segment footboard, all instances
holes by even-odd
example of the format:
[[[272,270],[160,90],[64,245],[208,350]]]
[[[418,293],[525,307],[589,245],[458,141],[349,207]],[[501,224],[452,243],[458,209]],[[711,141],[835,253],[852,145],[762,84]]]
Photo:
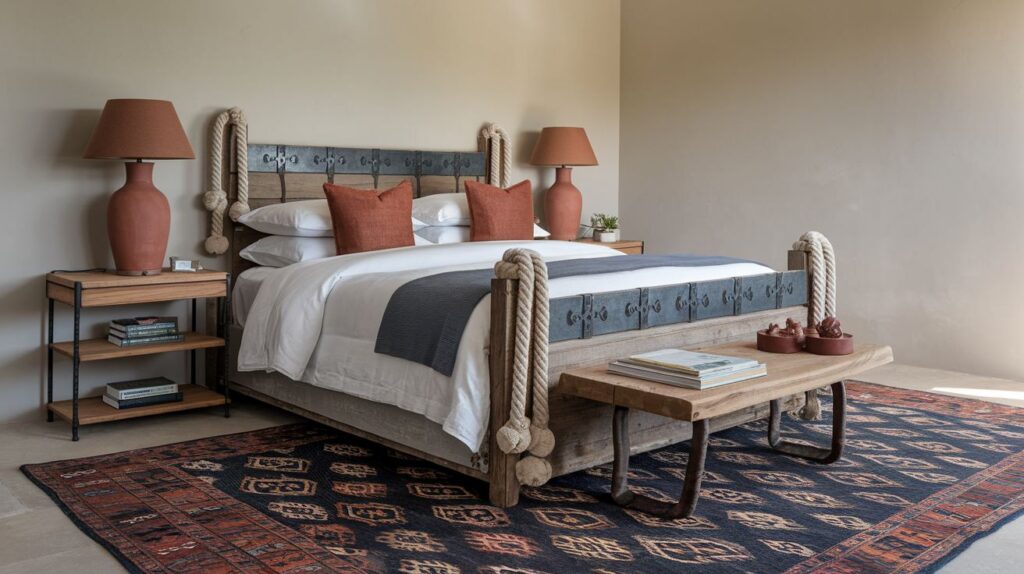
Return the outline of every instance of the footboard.
[[[804,252],[790,251],[788,272],[551,299],[551,323],[549,341],[550,427],[556,438],[556,448],[549,458],[554,477],[611,461],[613,456],[611,433],[612,409],[606,405],[556,393],[560,374],[570,368],[614,360],[628,355],[669,347],[696,348],[750,337],[771,322],[782,323],[787,318],[807,319],[808,278]],[[508,421],[512,390],[511,377],[517,291],[517,279],[494,279],[492,283],[490,352],[491,407],[490,412],[489,464],[490,500],[498,506],[512,506],[518,502],[519,484],[514,471],[519,455],[503,454],[496,444],[496,431]],[[639,412],[631,424],[632,452],[643,452],[690,438],[691,424]],[[712,430],[718,430],[767,416],[767,404],[711,421]],[[790,397],[783,405],[788,411],[802,406],[803,395]]]

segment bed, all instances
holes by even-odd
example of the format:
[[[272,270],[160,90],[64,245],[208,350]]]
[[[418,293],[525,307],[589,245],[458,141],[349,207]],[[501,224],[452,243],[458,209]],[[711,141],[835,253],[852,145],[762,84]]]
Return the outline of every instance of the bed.
[[[503,507],[517,504],[520,490],[513,467],[519,456],[504,454],[495,445],[495,431],[509,418],[511,345],[517,287],[515,279],[493,279],[489,296],[473,312],[460,346],[457,367],[449,378],[418,364],[373,353],[372,339],[391,292],[416,277],[446,269],[489,268],[511,247],[530,247],[549,259],[616,257],[622,255],[602,246],[557,241],[499,242],[412,247],[335,257],[277,269],[255,268],[238,253],[262,235],[242,225],[228,223],[232,273],[236,281],[233,300],[230,377],[232,390],[489,483],[490,502]],[[804,252],[790,252],[788,270],[776,271],[754,263],[683,269],[661,268],[554,280],[551,284],[549,369],[551,429],[558,439],[550,460],[554,477],[612,461],[611,408],[557,393],[558,376],[565,369],[668,346],[695,347],[748,337],[769,323],[807,317],[808,277]],[[251,207],[321,197],[324,180],[357,187],[387,187],[405,179],[413,183],[416,196],[460,190],[463,179],[490,180],[494,164],[486,152],[440,152],[248,144],[248,201]],[[690,438],[690,424],[651,415],[635,417],[632,424],[632,452],[645,451]],[[712,421],[712,431],[766,416],[766,405]],[[229,173],[226,180],[229,197],[234,200],[238,173]],[[787,398],[786,409],[799,409],[805,397]]]

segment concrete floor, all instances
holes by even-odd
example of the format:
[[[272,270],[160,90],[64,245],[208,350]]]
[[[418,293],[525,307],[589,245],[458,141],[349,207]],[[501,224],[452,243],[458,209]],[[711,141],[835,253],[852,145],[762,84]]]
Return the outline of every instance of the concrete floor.
[[[41,420],[25,424],[0,424],[0,573],[49,573],[102,574],[124,571],[110,554],[75,527],[44,493],[27,480],[17,468],[22,464],[90,456],[281,425],[299,420],[287,413],[253,402],[236,404],[231,418],[226,419],[215,409],[140,419],[83,428],[81,442],[71,443],[68,424],[61,422],[48,424]],[[976,398],[1024,407],[1024,383],[901,365],[891,365],[871,372],[864,380],[894,386]],[[1020,571],[1011,565],[1024,562],[1024,518],[1019,518],[976,543],[939,571],[945,574],[981,574]]]

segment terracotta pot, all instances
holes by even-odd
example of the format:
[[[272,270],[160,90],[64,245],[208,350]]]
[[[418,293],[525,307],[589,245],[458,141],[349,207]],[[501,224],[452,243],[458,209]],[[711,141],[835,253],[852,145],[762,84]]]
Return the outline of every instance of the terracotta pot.
[[[572,184],[571,177],[572,167],[557,167],[556,172],[556,181],[547,192],[545,196],[545,212],[551,239],[571,241],[577,238],[582,210],[582,196],[579,190]]]
[[[160,273],[166,252],[170,225],[170,208],[167,199],[152,183],[153,163],[126,162],[127,182],[109,198],[107,212],[107,224],[108,236],[118,275],[154,275]]]
[[[757,349],[766,352],[786,354],[800,352],[803,348],[800,339],[795,337],[768,335],[767,330],[761,330],[757,332]]]
[[[854,352],[853,334],[844,334],[842,338],[829,338],[816,335],[807,334],[805,343],[807,351],[819,355],[848,355]]]

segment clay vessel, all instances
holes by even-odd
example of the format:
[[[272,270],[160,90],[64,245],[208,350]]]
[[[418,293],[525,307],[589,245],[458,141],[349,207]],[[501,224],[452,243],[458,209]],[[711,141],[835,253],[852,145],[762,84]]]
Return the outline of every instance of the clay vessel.
[[[107,224],[108,236],[118,275],[153,275],[160,274],[167,248],[171,216],[168,200],[152,183],[153,163],[126,162],[127,182],[111,196],[107,208]]]
[[[571,180],[572,167],[557,167],[556,172],[556,181],[545,194],[545,212],[551,239],[571,241],[577,238],[582,210],[582,196],[579,190],[573,184]]]

